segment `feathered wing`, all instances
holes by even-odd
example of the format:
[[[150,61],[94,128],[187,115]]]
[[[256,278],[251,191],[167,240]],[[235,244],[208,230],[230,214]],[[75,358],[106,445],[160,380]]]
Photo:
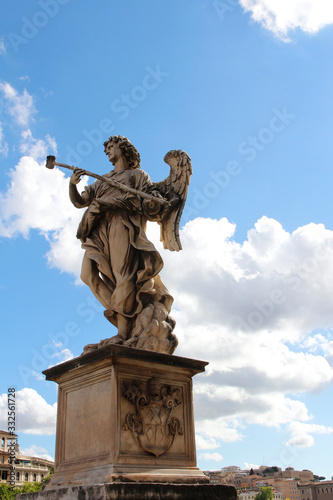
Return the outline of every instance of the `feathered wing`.
[[[165,248],[171,251],[178,251],[182,249],[179,234],[179,224],[186,200],[189,184],[192,173],[192,167],[191,160],[188,154],[181,150],[171,150],[165,155],[164,160],[170,167],[170,175],[164,180],[154,185],[171,204],[170,209],[166,211],[165,215],[159,223],[161,227],[160,238]]]

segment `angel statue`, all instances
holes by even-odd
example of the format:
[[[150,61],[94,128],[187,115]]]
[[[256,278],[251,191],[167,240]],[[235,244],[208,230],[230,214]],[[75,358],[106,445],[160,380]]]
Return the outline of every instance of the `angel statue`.
[[[109,344],[118,344],[172,355],[178,343],[177,338],[173,332],[175,320],[169,315],[173,299],[161,279],[159,274],[163,266],[162,258],[154,246],[148,239],[145,232],[147,220],[159,222],[161,239],[165,248],[175,252],[181,250],[181,243],[179,237],[179,223],[186,199],[192,169],[190,157],[182,150],[172,150],[165,155],[164,160],[170,167],[170,175],[161,182],[153,183],[147,173],[140,169],[140,156],[137,150],[125,136],[111,136],[104,144],[104,150],[114,168],[109,173],[102,176],[93,175],[99,179],[85,188],[80,195],[76,186],[87,171],[75,167],[70,180],[69,195],[74,206],[78,208],[87,207],[78,228],[77,235],[85,251],[82,263],[81,278],[88,286],[105,309],[104,316],[119,330],[115,336],[84,347],[84,353]]]

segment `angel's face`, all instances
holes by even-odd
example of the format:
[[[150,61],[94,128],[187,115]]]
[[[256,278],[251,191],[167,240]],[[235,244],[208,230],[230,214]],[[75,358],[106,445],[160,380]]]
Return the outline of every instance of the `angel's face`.
[[[113,164],[122,156],[122,152],[118,144],[111,141],[110,141],[107,146],[105,152],[108,157],[109,161],[113,163]]]

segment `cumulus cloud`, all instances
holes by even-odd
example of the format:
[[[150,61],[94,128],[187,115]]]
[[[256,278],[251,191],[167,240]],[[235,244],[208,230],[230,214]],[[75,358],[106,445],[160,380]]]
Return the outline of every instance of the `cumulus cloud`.
[[[251,468],[254,469],[258,469],[259,467],[260,466],[256,464],[252,464],[245,462],[244,461],[244,466],[246,470],[250,470]]]
[[[67,348],[63,348],[65,349],[61,349],[59,352],[55,352],[54,357],[58,359],[58,362],[55,364],[60,364],[71,359],[73,359],[73,353]],[[54,366],[54,364],[52,364],[48,367]]]
[[[311,437],[316,428],[310,422],[314,419],[297,395],[303,392],[319,392],[333,382],[332,337],[333,312],[331,308],[333,285],[329,278],[333,270],[333,233],[321,224],[310,224],[288,234],[278,221],[263,216],[248,233],[247,240],[241,244],[233,241],[235,226],[226,220],[197,219],[188,223],[182,230],[181,235],[184,251],[176,254],[163,253],[167,275],[165,279],[171,292],[176,299],[174,312],[180,344],[177,353],[199,359],[203,357],[210,362],[204,374],[197,377],[195,388],[195,404],[198,434],[205,439],[215,438],[218,442],[243,439],[247,425],[255,424],[278,427],[285,426],[292,432],[288,424],[294,422],[310,425],[307,435]],[[150,235],[156,241],[155,229],[149,227]],[[296,445],[296,436],[292,435],[289,445]],[[205,341],[204,356],[202,346],[203,337]]]
[[[28,388],[24,388],[16,393],[16,418],[17,422],[16,431],[20,433],[40,435],[51,435],[55,433],[56,421],[57,404],[50,405],[34,389]],[[4,429],[7,428],[7,417],[8,403],[7,399],[8,395],[5,393],[0,396],[0,428]]]
[[[46,134],[45,140],[41,139],[36,139],[34,138],[30,129],[27,129],[22,132],[21,136],[22,138],[20,146],[20,152],[25,155],[31,157],[37,161],[46,158],[47,154],[51,151],[56,155],[57,147],[55,139]]]
[[[246,12],[250,12],[253,20],[262,24],[264,28],[272,32],[284,41],[290,41],[289,33],[298,28],[305,32],[313,34],[317,32],[324,27],[333,23],[333,3],[329,0],[240,0],[240,3]]]
[[[223,460],[223,456],[216,452],[212,453],[206,452],[208,453],[202,453],[199,455],[199,459],[203,459],[206,460],[219,462]]]
[[[202,435],[198,434],[196,436],[196,449],[199,450],[203,449],[206,450],[211,449],[215,449],[219,447],[219,442],[218,444],[215,438],[204,438]]]
[[[54,461],[54,457],[48,454],[47,450],[40,446],[32,445],[28,448],[20,449],[20,454],[23,455],[41,458],[51,461]]]
[[[0,194],[0,235],[11,238],[20,234],[27,238],[30,231],[34,229],[42,233],[50,241],[50,250],[48,256],[49,263],[59,269],[79,275],[82,252],[79,241],[75,237],[77,226],[83,212],[73,207],[69,199],[68,192],[68,180],[63,172],[56,168],[52,170],[46,169],[44,163],[40,164],[30,157],[23,157],[15,168],[9,173],[10,183],[6,191]],[[82,186],[87,184],[83,181]]]
[[[309,447],[313,446],[314,442],[313,434],[329,434],[333,433],[333,427],[328,427],[323,425],[311,424],[295,421],[297,422],[291,422],[288,427],[291,434],[291,439],[286,444],[290,446]]]
[[[203,439],[200,439],[201,449],[213,449],[211,446],[217,444],[216,449],[223,442],[232,442],[242,440],[245,436],[238,431],[243,425],[240,419],[237,418],[233,415],[228,417],[220,416],[220,413],[216,412],[216,404],[212,415],[205,415],[205,418],[199,413],[198,415],[197,411],[200,407],[202,402],[195,397],[196,423],[196,428],[197,434]]]
[[[0,82],[0,91],[7,106],[7,110],[12,117],[15,123],[20,126],[27,127],[31,120],[33,116],[36,112],[36,110],[33,97],[24,89],[22,93],[20,93],[12,86],[7,82]]]

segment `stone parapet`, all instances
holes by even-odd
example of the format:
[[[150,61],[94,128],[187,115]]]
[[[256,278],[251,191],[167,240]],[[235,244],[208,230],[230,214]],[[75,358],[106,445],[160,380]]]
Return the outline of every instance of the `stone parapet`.
[[[114,483],[100,485],[68,487],[52,490],[45,490],[41,492],[16,496],[17,500],[237,500],[237,496],[236,489],[232,486],[221,485],[187,484],[135,483]]]

